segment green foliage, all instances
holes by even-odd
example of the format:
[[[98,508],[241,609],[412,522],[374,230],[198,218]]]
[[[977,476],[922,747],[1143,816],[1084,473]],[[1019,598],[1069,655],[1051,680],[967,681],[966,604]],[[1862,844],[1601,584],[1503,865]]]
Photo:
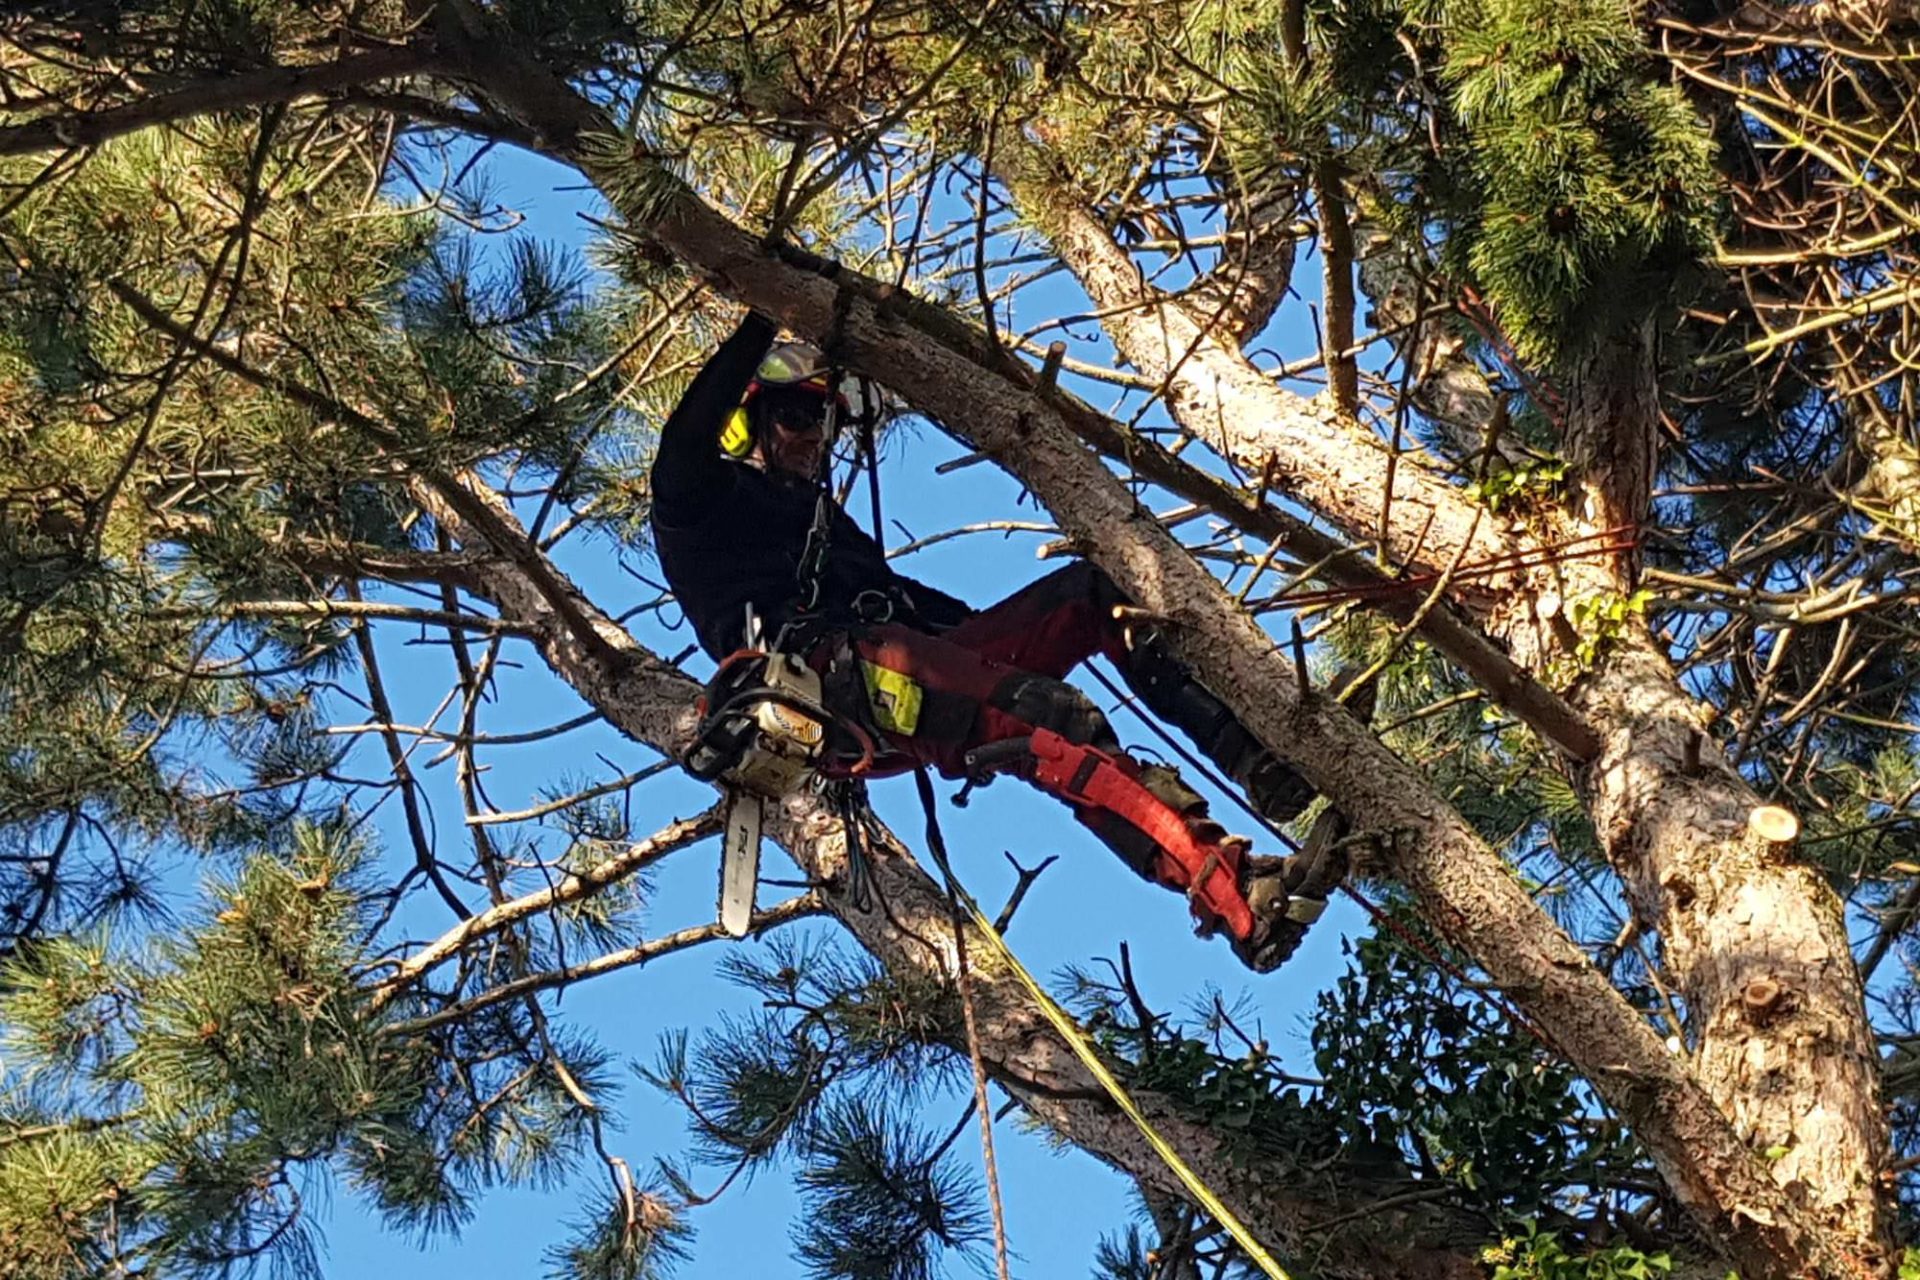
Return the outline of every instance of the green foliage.
[[[422,115],[401,129],[348,93],[202,116],[115,139],[42,174],[43,156],[0,162],[0,841],[0,931],[13,949],[3,1016],[32,1083],[0,1101],[0,1254],[58,1274],[210,1275],[265,1247],[270,1265],[311,1268],[296,1190],[314,1180],[347,1186],[396,1225],[450,1230],[489,1183],[558,1185],[576,1171],[617,1088],[606,1055],[538,1002],[497,988],[634,939],[647,895],[642,879],[487,936],[403,989],[379,987],[414,924],[423,866],[478,903],[596,865],[633,837],[624,798],[572,804],[552,819],[561,847],[503,833],[471,861],[448,847],[393,857],[378,892],[339,827],[302,821],[368,794],[325,724],[356,691],[357,631],[340,618],[226,616],[249,605],[338,599],[345,583],[395,578],[436,606],[462,597],[390,569],[439,545],[415,497],[423,479],[470,468],[547,536],[564,523],[623,553],[641,541],[650,435],[734,312],[639,226],[686,199],[973,309],[977,252],[991,291],[1021,262],[1057,267],[983,168],[990,138],[1036,146],[1168,289],[1239,252],[1241,221],[1324,223],[1306,174],[1332,174],[1365,233],[1422,303],[1474,284],[1527,363],[1563,362],[1682,297],[1712,230],[1715,183],[1706,136],[1618,0],[1310,0],[1305,55],[1280,47],[1289,4],[947,10],[656,0],[498,0],[507,37],[588,89],[620,122],[589,142],[589,177],[630,215],[578,261],[531,238],[488,239],[513,218],[481,181],[485,151],[437,123],[491,110],[477,86],[405,77]],[[1277,1177],[1330,1177],[1529,1227],[1489,1263],[1510,1280],[1663,1274],[1665,1256],[1577,1242],[1595,1186],[1670,1223],[1644,1159],[1585,1091],[1462,980],[1389,935],[1363,940],[1311,1025],[1317,1082],[1295,1074],[1219,1000],[1182,1022],[1146,1012],[1125,984],[1081,981],[1093,1034],[1127,1076],[1212,1126],[1227,1157]],[[795,1245],[818,1275],[915,1277],[979,1251],[979,1192],[910,1113],[957,1095],[954,993],[829,949],[781,944],[722,962],[762,1007],[668,1039],[649,1078],[689,1108],[692,1159],[720,1182],[794,1167],[810,1212]],[[1564,767],[1427,650],[1373,624],[1331,638],[1368,661],[1388,654],[1378,722],[1585,942],[1615,937],[1617,892]],[[358,3],[346,43],[327,7],[261,0],[33,6],[66,23],[11,104],[68,96],[90,110],[156,86],[413,39],[414,5]],[[1890,899],[1912,873],[1914,756],[1885,727],[1910,721],[1911,662],[1897,641],[1848,659],[1869,691],[1811,740],[1762,726],[1739,764],[1768,786],[1808,794],[1808,852]],[[1808,405],[1753,381],[1735,398],[1691,394],[1718,496],[1673,505],[1697,558],[1749,537],[1753,476],[1796,459]],[[693,1175],[669,1170],[659,1194],[592,1196],[548,1261],[558,1276],[656,1280],[684,1255]],[[1771,706],[1803,697],[1853,622],[1759,628]],[[1563,465],[1539,460],[1488,475],[1477,498],[1516,517],[1562,496]],[[161,916],[157,863],[207,854],[220,876],[211,910]],[[1573,603],[1589,663],[1651,606],[1635,595]],[[1711,654],[1687,673],[1723,705],[1752,697],[1752,676]],[[1097,1259],[1117,1279],[1164,1271],[1137,1230]],[[1550,452],[1555,424],[1516,394],[1511,439]],[[1595,948],[1629,998],[1654,1007],[1645,963]],[[182,345],[122,304],[111,286],[134,288],[196,338]],[[1845,433],[1828,430],[1804,474],[1841,475]],[[1755,571],[1753,587],[1820,578],[1798,564]],[[1493,345],[1453,316],[1446,337],[1479,358]],[[954,215],[980,194],[987,226]],[[1914,1075],[1898,1044],[1889,1082]],[[239,377],[200,342],[254,370]]]
[[[528,1047],[524,1030],[463,1048],[464,1067],[446,1052],[460,1043],[397,1033],[397,1018],[416,1009],[402,1000],[373,1016],[361,978],[368,960],[362,943],[377,912],[365,891],[370,852],[341,828],[304,827],[284,858],[257,856],[208,888],[210,904],[169,937],[122,949],[103,936],[51,938],[16,957],[0,977],[0,1020],[13,1086],[0,1100],[0,1238],[34,1277],[92,1277],[137,1258],[153,1276],[217,1276],[238,1259],[261,1254],[295,1274],[312,1274],[311,1227],[299,1191],[308,1168],[352,1188],[391,1223],[419,1234],[450,1230],[467,1219],[477,1183],[547,1182],[567,1173],[587,1134],[569,1089],[611,1093],[603,1055],[576,1037],[555,1036],[546,1051]],[[675,1232],[664,1218],[655,1224],[663,1245]]]
[[[1710,131],[1679,91],[1664,82],[1630,6],[1615,0],[1329,0],[1308,5],[1316,78],[1326,83],[1320,110],[1364,221],[1389,231],[1399,249],[1453,282],[1477,287],[1497,327],[1524,363],[1543,367],[1566,361],[1670,308],[1697,286],[1717,228],[1721,202]],[[1276,96],[1277,74],[1257,76],[1254,98]]]
[[[1452,92],[1451,106],[1467,136],[1471,168],[1479,189],[1479,208],[1464,212],[1446,254],[1471,269],[1521,358],[1543,365],[1576,354],[1597,340],[1618,334],[1671,297],[1675,281],[1711,248],[1718,188],[1708,132],[1676,89],[1658,83],[1630,6],[1615,0],[1471,0],[1447,9],[1444,77]]]
[[[946,1253],[968,1256],[985,1235],[985,1210],[977,1183],[954,1164],[950,1139],[941,1142],[915,1125],[904,1112],[960,1078],[945,1040],[958,1016],[951,991],[907,985],[866,958],[850,958],[837,946],[779,936],[755,952],[733,951],[722,964],[731,979],[762,997],[772,1013],[721,1020],[694,1039],[682,1031],[667,1036],[645,1079],[686,1105],[696,1161],[732,1176],[764,1168],[779,1156],[790,1158],[809,1211],[794,1232],[796,1255],[819,1280],[923,1280]],[[700,1199],[685,1174],[665,1171],[683,1199]]]
[[[1336,1119],[1345,1149],[1399,1152],[1456,1185],[1462,1198],[1493,1209],[1524,1213],[1540,1203],[1542,1188],[1580,1185],[1590,1176],[1621,1173],[1642,1160],[1615,1122],[1600,1118],[1577,1076],[1462,981],[1435,967],[1396,935],[1382,933],[1349,945],[1350,969],[1318,1001],[1311,1035],[1316,1069],[1328,1080],[1319,1100]],[[1409,912],[1399,911],[1401,928],[1424,932]]]
[[[1536,1221],[1527,1219],[1522,1234],[1510,1236],[1483,1251],[1482,1260],[1491,1266],[1491,1280],[1655,1280],[1672,1272],[1673,1262],[1666,1252],[1646,1253],[1625,1244],[1594,1250],[1579,1258],[1568,1253],[1555,1232],[1539,1230]]]
[[[548,1280],[664,1280],[687,1257],[691,1231],[682,1217],[658,1196],[642,1193],[630,1204],[618,1197],[604,1196],[592,1200],[587,1214],[572,1224],[572,1239],[549,1248],[546,1255]]]
[[[1097,1280],[1155,1280],[1161,1273],[1138,1224],[1129,1224],[1119,1237],[1104,1237],[1096,1247],[1093,1274]]]
[[[1554,492],[1567,475],[1567,463],[1557,459],[1530,459],[1513,466],[1496,465],[1484,479],[1473,481],[1468,490],[1491,511],[1498,512],[1504,507],[1524,506]]]
[[[1391,726],[1384,739],[1407,758],[1426,762],[1437,784],[1485,840],[1523,866],[1536,857],[1581,874],[1607,875],[1584,804],[1548,749],[1499,709],[1478,696],[1477,689],[1424,644],[1416,642],[1399,647],[1378,681],[1376,723]],[[1371,666],[1394,641],[1394,628],[1371,615],[1358,615],[1329,636],[1339,665]]]
[[[1603,653],[1621,640],[1634,620],[1644,617],[1653,593],[1645,588],[1626,595],[1611,592],[1572,600],[1568,606],[1568,616],[1580,637],[1573,656],[1582,669],[1591,669]]]
[[[796,1256],[815,1280],[932,1280],[941,1250],[967,1252],[989,1237],[978,1184],[946,1159],[944,1143],[860,1097],[845,1097],[826,1109],[810,1130],[799,1180],[806,1206],[805,1218],[795,1226]]]
[[[290,1170],[299,1161],[337,1159],[377,1200],[415,1220],[458,1211],[446,1187],[401,1178],[424,1139],[412,1119],[427,1081],[412,1046],[382,1039],[377,1027],[358,1015],[350,969],[360,959],[356,937],[367,924],[353,885],[366,856],[344,833],[307,829],[289,860],[253,859],[233,879],[212,886],[213,909],[177,940],[159,940],[141,954],[118,955],[103,941],[56,940],[15,959],[6,971],[0,1021],[18,1084],[6,1104],[8,1129],[38,1127],[47,1135],[0,1145],[0,1239],[11,1239],[36,1276],[92,1275],[134,1256],[184,1276],[212,1272],[248,1252],[272,1251],[296,1271],[311,1270],[310,1245]]]

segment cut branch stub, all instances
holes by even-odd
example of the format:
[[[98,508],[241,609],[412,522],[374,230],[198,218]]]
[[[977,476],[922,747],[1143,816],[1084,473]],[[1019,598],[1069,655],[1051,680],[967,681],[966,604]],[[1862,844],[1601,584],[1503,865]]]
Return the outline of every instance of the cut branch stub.
[[[1799,819],[1789,810],[1776,805],[1760,805],[1751,810],[1748,818],[1747,833],[1750,844],[1759,852],[1773,860],[1784,860],[1790,853],[1798,838],[1800,827]]]
[[[1772,1015],[1780,1003],[1784,990],[1780,983],[1770,978],[1759,978],[1748,983],[1743,992],[1742,1001],[1746,1015],[1750,1021],[1757,1023],[1764,1021]]]

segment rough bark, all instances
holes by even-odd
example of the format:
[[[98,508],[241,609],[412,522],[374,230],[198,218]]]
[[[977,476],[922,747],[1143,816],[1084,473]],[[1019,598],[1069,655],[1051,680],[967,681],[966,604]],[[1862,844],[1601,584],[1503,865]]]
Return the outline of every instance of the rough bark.
[[[1489,560],[1512,550],[1494,520],[1479,519],[1452,485],[1404,459],[1390,469],[1386,445],[1330,402],[1304,399],[1277,386],[1206,323],[1209,319],[1145,282],[1136,266],[1092,216],[1059,190],[1043,161],[1026,149],[1012,147],[1004,171],[1024,212],[1040,226],[1102,313],[1102,324],[1120,352],[1142,374],[1164,384],[1168,409],[1185,428],[1245,471],[1309,504],[1353,538],[1364,541],[1383,535],[1388,555],[1398,564],[1437,569],[1447,566],[1465,545],[1469,561]],[[1391,472],[1392,498],[1383,530],[1380,515]]]
[[[1103,228],[1062,190],[1041,159],[1016,147],[1008,171],[1015,193],[1103,312],[1102,323],[1121,351],[1143,374],[1169,382],[1169,407],[1182,424],[1216,449],[1363,539],[1381,536],[1398,562],[1441,572],[1458,563],[1497,559],[1537,544],[1517,524],[1504,530],[1453,486],[1404,459],[1393,468],[1379,439],[1326,402],[1304,400],[1275,387],[1221,341],[1207,319],[1147,284]],[[1477,679],[1497,704],[1513,712],[1575,761],[1591,758],[1598,741],[1562,701],[1535,678],[1563,636],[1553,623],[1565,591],[1550,594],[1555,607],[1544,620],[1535,609],[1538,593],[1515,591],[1519,573],[1492,573],[1463,592],[1500,621],[1512,657],[1501,657],[1468,620],[1444,605],[1423,618],[1424,637]],[[1366,591],[1380,582],[1362,563],[1348,556],[1330,564],[1328,576]],[[1421,592],[1396,596],[1370,592],[1388,616],[1407,622],[1419,611]],[[1304,529],[1294,537],[1296,554],[1314,563],[1326,559],[1333,547]],[[1550,563],[1528,575],[1537,580],[1559,576],[1560,568]],[[1176,383],[1195,393],[1183,399],[1171,394]],[[1394,499],[1380,515],[1390,476]],[[1075,424],[1076,433],[1097,440],[1086,424]],[[1279,455],[1282,444],[1299,452]]]
[[[1592,815],[1612,864],[1622,876],[1637,921],[1662,940],[1663,962],[1688,1009],[1696,1072],[1756,1152],[1770,1153],[1772,1176],[1838,1239],[1852,1242],[1867,1266],[1881,1266],[1891,1250],[1876,1180],[1886,1157],[1878,1068],[1840,904],[1817,870],[1748,835],[1748,818],[1760,800],[1725,763],[1664,660],[1643,643],[1609,658],[1581,690],[1580,703],[1606,732],[1606,749],[1585,775]]]
[[[1713,1101],[1632,1009],[1514,881],[1505,865],[1417,775],[1342,711],[1298,696],[1287,661],[1270,640],[1086,452],[1047,403],[1011,384],[882,309],[836,268],[809,269],[774,255],[683,189],[663,193],[663,179],[646,207],[629,211],[643,229],[715,286],[830,348],[938,419],[967,423],[973,437],[1034,492],[1116,580],[1148,609],[1181,623],[1183,654],[1210,686],[1235,690],[1234,705],[1257,737],[1316,784],[1393,834],[1387,868],[1419,894],[1429,917],[1486,970],[1635,1127],[1677,1195],[1733,1261],[1752,1277],[1848,1272],[1854,1266],[1774,1184]],[[624,169],[585,141],[608,127],[592,107],[526,61],[495,46],[470,45],[470,73],[486,94],[608,190],[621,190]]]
[[[782,264],[689,196],[653,225],[661,241],[684,259],[706,268],[718,285],[817,340],[836,332],[847,357],[936,417],[967,421],[974,436],[1048,505],[1070,535],[1098,548],[1093,557],[1145,608],[1179,623],[1183,655],[1212,687],[1236,690],[1235,705],[1259,740],[1301,770],[1317,788],[1372,818],[1376,829],[1392,835],[1386,868],[1420,895],[1429,918],[1482,965],[1634,1126],[1678,1196],[1751,1277],[1845,1270],[1842,1262],[1767,1177],[1718,1109],[1640,1018],[1519,886],[1503,863],[1421,778],[1336,706],[1297,694],[1287,658],[1111,476],[1098,467],[1042,400],[983,380],[980,369],[906,326],[885,323],[863,299],[846,299],[829,279]]]
[[[1160,1132],[1208,1179],[1258,1236],[1285,1256],[1312,1257],[1316,1274],[1332,1277],[1408,1276],[1423,1280],[1468,1280],[1479,1275],[1474,1249],[1489,1229],[1483,1219],[1436,1204],[1413,1204],[1369,1215],[1367,1206],[1413,1184],[1350,1182],[1339,1167],[1311,1168],[1278,1157],[1251,1162],[1230,1158],[1220,1131],[1159,1094],[1137,1093],[1136,1098]],[[627,636],[556,569],[549,568],[549,586],[531,578],[504,547],[478,589],[505,617],[536,629],[540,650],[553,671],[624,733],[661,751],[678,753],[692,738],[696,684]],[[1182,1195],[1179,1183],[1052,1030],[1013,975],[991,964],[988,944],[976,937],[968,949],[976,969],[973,985],[984,1054],[990,1072],[1034,1114],[1074,1144],[1165,1194]],[[796,797],[769,824],[768,833],[822,889],[828,906],[854,937],[894,972],[950,982],[956,963],[950,914],[942,890],[891,834],[871,843],[873,894],[887,909],[856,910],[843,892],[847,850],[839,820],[809,797]],[[476,484],[468,494],[492,507],[491,536],[484,535],[433,486],[415,485],[416,498],[471,553],[518,526],[503,500]],[[550,597],[555,588],[571,594],[565,612],[585,615],[608,641],[611,656],[583,643]],[[956,1026],[951,1041],[957,1050],[965,1043]]]
[[[1199,313],[1218,318],[1214,321],[1236,346],[1243,346],[1264,331],[1290,287],[1301,231],[1298,223],[1283,212],[1262,206],[1250,211],[1244,226],[1229,235],[1218,265],[1184,294],[1184,300]]]
[[[1573,468],[1574,495],[1567,511],[1580,533],[1619,530],[1636,536],[1648,514],[1658,453],[1658,390],[1651,321],[1639,331],[1575,360],[1570,376],[1571,395],[1564,423],[1565,452]],[[1580,563],[1608,567],[1618,588],[1627,589],[1636,583],[1638,546],[1604,559],[1584,560]]]
[[[1886,1129],[1879,1097],[1877,1058],[1840,903],[1816,869],[1751,836],[1747,819],[1762,803],[1708,739],[1700,706],[1686,694],[1644,630],[1636,626],[1601,656],[1598,669],[1577,684],[1575,699],[1606,740],[1605,750],[1581,775],[1590,815],[1642,928],[1660,938],[1664,963],[1687,1008],[1696,1073],[1756,1152],[1771,1153],[1771,1176],[1869,1267],[1882,1265],[1892,1249],[1876,1181],[1886,1158]],[[1568,514],[1582,531],[1640,527],[1646,516],[1658,447],[1656,369],[1650,329],[1587,354],[1570,370],[1565,435],[1574,481]],[[1568,565],[1552,588],[1567,594],[1633,590],[1639,559],[1633,549]]]
[[[1477,623],[1444,598],[1425,610],[1425,597],[1383,573],[1355,546],[1342,543],[1265,502],[1254,504],[1240,491],[1172,456],[1158,445],[1128,433],[1085,404],[1055,392],[1048,400],[1075,435],[1138,475],[1225,518],[1253,537],[1282,543],[1298,562],[1322,565],[1324,579],[1351,589],[1381,615],[1415,628],[1415,632],[1477,682],[1492,702],[1538,732],[1543,739],[1575,762],[1590,760],[1599,752],[1599,740],[1580,712],[1493,643]]]

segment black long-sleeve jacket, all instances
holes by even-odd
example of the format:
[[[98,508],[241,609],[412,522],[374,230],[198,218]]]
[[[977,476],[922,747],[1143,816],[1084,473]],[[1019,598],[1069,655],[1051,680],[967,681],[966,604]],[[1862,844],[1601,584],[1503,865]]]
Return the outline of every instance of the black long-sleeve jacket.
[[[656,548],[664,573],[704,650],[717,659],[741,646],[748,603],[771,634],[799,609],[798,571],[820,491],[811,483],[727,458],[717,443],[727,417],[737,405],[778,332],[771,322],[752,312],[707,361],[663,427],[652,470],[652,521]],[[893,621],[931,632],[955,625],[973,612],[964,602],[891,570],[879,546],[836,504],[818,609],[831,621],[854,622],[854,600],[865,592],[881,592],[893,601]]]

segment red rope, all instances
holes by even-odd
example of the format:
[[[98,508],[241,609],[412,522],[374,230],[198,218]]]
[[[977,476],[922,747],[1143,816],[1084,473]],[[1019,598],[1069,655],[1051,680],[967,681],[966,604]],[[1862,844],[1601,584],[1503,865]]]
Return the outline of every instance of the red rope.
[[[1542,565],[1611,555],[1636,548],[1638,540],[1636,527],[1624,525],[1539,548],[1468,562],[1449,575],[1449,582],[1478,579]],[[1288,604],[1330,603],[1351,599],[1358,600],[1379,599],[1416,592],[1441,581],[1442,573],[1426,572],[1385,581],[1361,583],[1288,594],[1281,598]],[[1603,538],[1599,545],[1577,551],[1567,549]]]
[[[1565,1061],[1566,1057],[1543,1029],[1482,984],[1474,982],[1464,970],[1438,953],[1421,938],[1385,911],[1368,900],[1349,885],[1343,883],[1341,889],[1368,913],[1377,925],[1391,932],[1427,961],[1451,976],[1531,1036],[1553,1055]]]

